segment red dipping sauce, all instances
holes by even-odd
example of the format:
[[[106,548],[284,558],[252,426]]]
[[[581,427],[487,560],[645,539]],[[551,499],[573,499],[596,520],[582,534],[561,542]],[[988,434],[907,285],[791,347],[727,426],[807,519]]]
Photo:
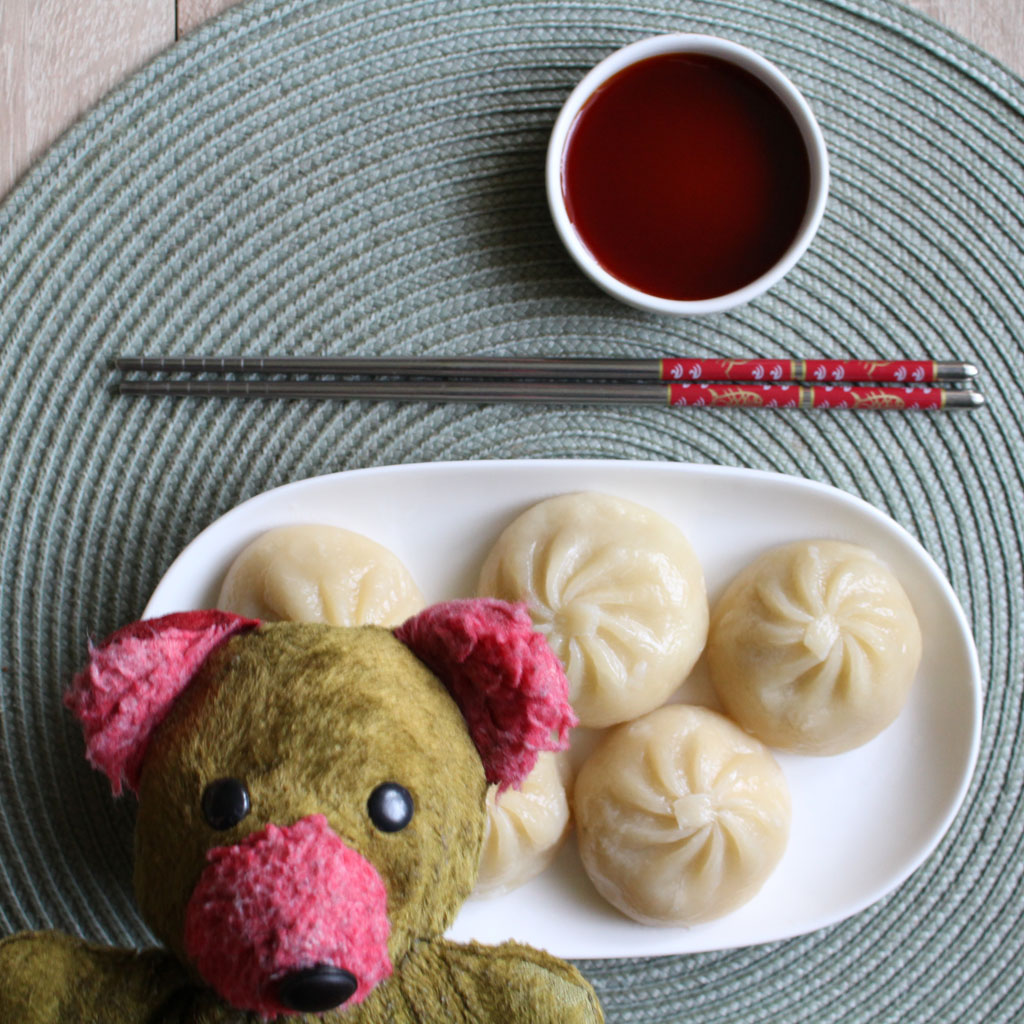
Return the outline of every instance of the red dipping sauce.
[[[720,297],[750,284],[776,264],[794,240],[809,206],[811,169],[807,149],[795,119],[771,89],[752,74],[726,60],[698,53],[670,53],[647,58],[623,69],[601,86],[582,108],[570,130],[562,164],[562,189],[568,215],[583,243],[606,271],[633,288],[661,298],[689,301]]]

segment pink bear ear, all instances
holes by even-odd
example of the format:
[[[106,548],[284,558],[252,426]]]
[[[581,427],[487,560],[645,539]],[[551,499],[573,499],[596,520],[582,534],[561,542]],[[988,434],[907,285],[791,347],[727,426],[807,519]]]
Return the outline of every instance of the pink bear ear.
[[[136,793],[142,764],[152,734],[209,654],[233,634],[256,627],[260,622],[222,611],[191,611],[133,623],[114,632],[98,646],[89,645],[89,664],[75,676],[63,701],[82,722],[86,740],[86,753],[90,762],[109,777],[115,795],[121,794],[124,782]]]
[[[442,680],[460,707],[483,762],[488,783],[497,783],[500,792],[511,786],[519,787],[534,766],[540,750],[566,750],[569,730],[578,723],[568,700],[568,685],[564,670],[543,636],[535,631],[525,606],[492,599],[465,599],[435,605],[409,619],[393,632]]]

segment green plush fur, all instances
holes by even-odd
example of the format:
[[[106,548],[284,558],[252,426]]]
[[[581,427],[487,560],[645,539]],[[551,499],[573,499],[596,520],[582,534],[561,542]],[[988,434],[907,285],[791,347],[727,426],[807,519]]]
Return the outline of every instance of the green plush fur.
[[[189,988],[183,967],[166,953],[154,949],[142,953],[90,945],[66,935],[51,932],[19,934],[0,942],[0,1020],[5,1024],[49,1024],[53,1022],[72,1024],[127,1024],[152,1020],[155,1024],[189,1019],[181,1017],[181,998]]]
[[[187,900],[200,875],[209,846],[231,844],[271,822],[283,827],[311,814],[323,813],[334,831],[375,865],[388,888],[392,962],[396,962],[416,938],[442,934],[474,885],[484,822],[479,810],[487,793],[483,769],[458,708],[440,682],[390,633],[374,626],[350,630],[280,623],[231,640],[208,659],[199,678],[181,696],[150,744],[141,778],[136,843],[136,896],[143,914],[160,939],[184,961],[181,934]],[[245,780],[254,810],[237,827],[216,833],[203,821],[199,799],[208,782],[225,776]],[[367,798],[378,784],[397,781],[411,793],[417,812],[407,829],[389,835],[374,828],[366,812]]]
[[[213,653],[155,733],[146,756],[139,789],[135,889],[143,915],[169,951],[137,953],[94,947],[54,933],[23,934],[0,943],[0,1020],[37,1024],[95,1022],[114,1024],[209,1024],[260,1019],[225,1006],[192,972],[183,948],[185,909],[211,847],[231,844],[271,823],[284,827],[312,814],[324,814],[334,832],[374,864],[388,889],[389,953],[396,970],[361,1003],[306,1020],[368,1024],[445,1022],[589,1024],[603,1020],[594,992],[574,968],[546,954],[515,944],[458,946],[441,938],[475,883],[485,820],[486,785],[482,765],[458,708],[441,683],[386,630],[374,627],[351,629],[279,623],[234,638]],[[200,798],[209,781],[229,776],[245,780],[252,799],[252,813],[228,832],[214,832],[201,815]],[[367,797],[382,782],[399,782],[412,794],[416,812],[410,824],[398,833],[379,832],[367,818]]]

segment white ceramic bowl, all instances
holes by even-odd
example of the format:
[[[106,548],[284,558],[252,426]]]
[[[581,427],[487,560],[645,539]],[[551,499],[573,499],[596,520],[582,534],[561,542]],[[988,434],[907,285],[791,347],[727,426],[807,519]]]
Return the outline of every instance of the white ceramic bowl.
[[[637,308],[664,314],[687,315],[721,312],[754,299],[776,283],[795,265],[813,239],[823,216],[828,189],[829,171],[827,153],[822,133],[808,102],[779,69],[747,47],[711,36],[691,34],[668,34],[643,39],[616,51],[593,68],[573,90],[555,122],[547,151],[546,184],[549,206],[561,239],[579,266],[598,285],[613,296]],[[571,130],[580,111],[598,88],[623,69],[648,58],[671,53],[694,53],[723,59],[754,75],[774,92],[794,118],[806,147],[810,168],[809,196],[805,214],[794,239],[778,261],[755,280],[728,294],[697,300],[677,300],[649,294],[625,283],[605,269],[582,241],[568,214],[562,187],[564,157]]]
[[[687,928],[642,926],[605,903],[586,877],[571,838],[548,871],[506,895],[468,901],[447,936],[455,941],[497,943],[513,939],[571,958],[673,955],[775,942],[832,925],[891,893],[934,851],[966,796],[978,754],[983,702],[981,672],[968,621],[950,585],[924,548],[896,522],[857,497],[813,481],[750,469],[663,462],[587,459],[524,459],[375,467],[295,482],[249,499],[203,531],[170,566],[143,613],[144,617],[215,605],[224,575],[241,550],[269,528],[318,522],[362,533],[396,554],[431,602],[474,594],[482,562],[504,528],[529,505],[561,493],[596,491],[629,499],[656,511],[682,530],[700,559],[712,604],[736,574],[766,549],[801,539],[827,536],[868,547],[886,562],[904,587],[919,618],[924,645],[919,675],[906,707],[890,728],[859,749],[830,758],[776,752],[792,793],[793,815],[789,844],[778,868],[751,902],[724,917]],[[718,706],[702,659],[673,700]],[[572,756],[585,755],[594,734],[577,729]]]

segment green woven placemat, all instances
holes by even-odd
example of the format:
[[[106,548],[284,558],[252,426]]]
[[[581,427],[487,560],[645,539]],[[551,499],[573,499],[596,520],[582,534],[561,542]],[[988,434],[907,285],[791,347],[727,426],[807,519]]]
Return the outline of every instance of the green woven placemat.
[[[765,947],[675,958],[584,963],[613,1022],[1019,1021],[1024,1013],[1021,790],[1022,425],[1024,82],[929,21],[885,0],[503,0],[253,1],[189,37],[104,101],[54,147],[0,209],[2,688],[0,692],[0,932],[50,925],[119,944],[148,940],[130,893],[132,814],[83,763],[81,739],[59,702],[88,638],[136,617],[174,554],[208,522],[246,497],[285,481],[352,467],[438,459],[593,456],[683,460],[769,468],[829,482],[874,502],[914,533],[947,573],[976,631],[987,690],[982,753],[968,801],[939,850],[889,899],[826,931]],[[815,106],[833,156],[833,186],[823,228],[801,265],[768,296],[730,315],[694,321],[663,320],[621,307],[586,283],[559,246],[545,208],[542,173],[546,137],[560,103],[587,67],[623,43],[670,29],[716,33],[756,48],[789,73]],[[978,362],[989,404],[980,414],[889,415],[312,404],[128,401],[112,393],[115,354],[198,353],[671,354],[954,358]]]

